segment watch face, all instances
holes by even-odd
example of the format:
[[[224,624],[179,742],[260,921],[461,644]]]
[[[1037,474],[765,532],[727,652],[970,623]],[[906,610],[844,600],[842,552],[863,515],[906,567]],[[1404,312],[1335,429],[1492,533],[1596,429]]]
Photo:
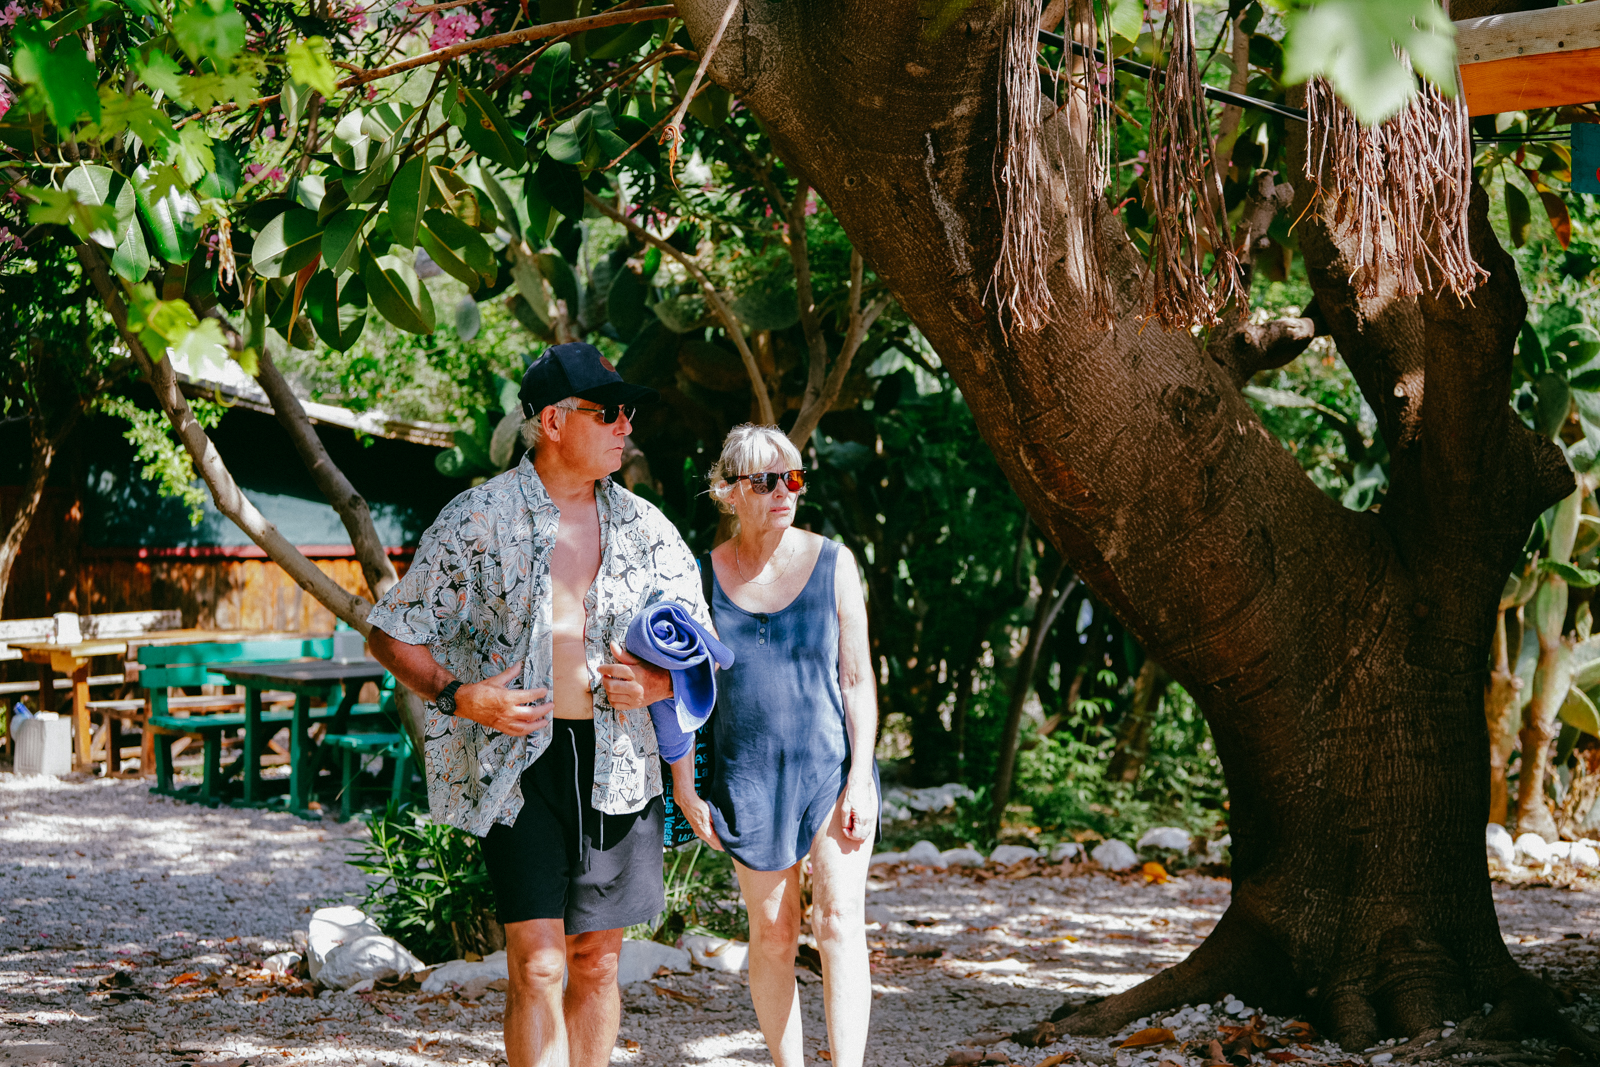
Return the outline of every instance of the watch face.
[[[460,687],[460,682],[454,682],[447,686],[438,696],[435,701],[436,707],[442,712],[448,715],[454,715],[456,711],[455,691]]]

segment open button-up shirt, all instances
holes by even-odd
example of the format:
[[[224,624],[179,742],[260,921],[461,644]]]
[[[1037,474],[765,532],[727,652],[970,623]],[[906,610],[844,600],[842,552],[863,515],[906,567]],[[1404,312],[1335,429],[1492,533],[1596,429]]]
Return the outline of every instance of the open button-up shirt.
[[[454,498],[423,536],[412,566],[369,614],[370,623],[403,643],[428,646],[437,661],[463,683],[479,682],[523,661],[520,689],[551,688],[553,632],[550,563],[560,516],[528,457],[516,468]],[[586,596],[584,637],[594,709],[596,749],[591,805],[609,815],[638,811],[663,790],[657,744],[648,708],[617,710],[610,705],[595,668],[611,661],[610,641],[623,645],[627,627],[638,611],[662,598],[679,602],[699,621],[710,624],[696,561],[674,526],[657,508],[607,478],[594,487],[603,549],[599,571]],[[518,738],[445,713],[426,703],[425,751],[430,809],[435,818],[482,836],[497,822],[513,824],[523,804],[519,776],[550,746],[553,726]]]

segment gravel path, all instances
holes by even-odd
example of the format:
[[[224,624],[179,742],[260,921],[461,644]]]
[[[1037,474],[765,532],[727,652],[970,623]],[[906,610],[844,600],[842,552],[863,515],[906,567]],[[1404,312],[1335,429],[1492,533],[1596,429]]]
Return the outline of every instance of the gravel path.
[[[0,1065],[372,1065],[499,1064],[501,993],[488,991],[476,1000],[444,993],[309,994],[305,986],[255,969],[263,957],[288,946],[314,908],[359,893],[365,877],[342,860],[360,824],[308,823],[284,814],[201,808],[152,796],[136,781],[22,779],[0,773]],[[1090,1064],[1198,1066],[1203,1056],[1185,1057],[1172,1045],[1114,1052],[1105,1041],[1071,1041],[1035,1050],[998,1037],[1045,1016],[1065,999],[1120,991],[1184,956],[1210,931],[1229,900],[1229,882],[1192,875],[1149,886],[1136,879],[1024,866],[1009,872],[877,869],[868,889],[875,993],[868,1063],[876,1067],[934,1067],[956,1049],[1029,1067],[1070,1050]],[[699,971],[628,988],[616,1067],[739,1067],[769,1063],[741,978]],[[1503,929],[1514,954],[1574,996],[1573,1016],[1588,1026],[1600,1022],[1600,883],[1590,879],[1554,886],[1530,880],[1495,884]],[[1184,1039],[1215,1035],[1217,1023],[1244,1026],[1248,1007],[1220,1004],[1145,1023],[1170,1026]],[[808,1060],[826,1048],[818,980],[802,971]],[[1357,1058],[1309,1041],[1292,1051],[1309,1062],[1385,1061],[1385,1049]],[[1264,1020],[1261,1031],[1282,1036],[1284,1020]],[[1529,1047],[1536,1059],[1555,1050]]]

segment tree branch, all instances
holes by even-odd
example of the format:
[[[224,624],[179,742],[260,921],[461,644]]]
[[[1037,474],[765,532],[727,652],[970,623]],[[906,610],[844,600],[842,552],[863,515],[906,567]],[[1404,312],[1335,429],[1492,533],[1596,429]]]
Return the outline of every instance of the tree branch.
[[[269,353],[262,351],[259,355],[259,382],[271,401],[276,419],[288,433],[299,455],[320,491],[340,517],[347,531],[374,600],[380,599],[399,578],[375,529],[368,504],[331,458],[301,404]]]
[[[1236,387],[1242,387],[1258,371],[1285,365],[1305,350],[1318,333],[1314,319],[1308,315],[1253,325],[1248,321],[1249,307],[1235,302],[1224,311],[1221,324],[1207,338],[1207,354],[1228,372]],[[1248,291],[1254,270],[1254,255],[1271,245],[1267,233],[1278,212],[1292,201],[1295,189],[1287,183],[1275,183],[1272,172],[1258,171],[1246,196],[1234,237],[1238,260],[1244,272],[1243,288]]]
[[[373,605],[365,599],[345,590],[315,566],[260,513],[237,486],[210,438],[197,421],[179,389],[171,363],[163,356],[158,362],[151,359],[138,336],[128,330],[126,305],[109,275],[104,259],[93,244],[78,245],[77,253],[132,356],[154,390],[157,399],[210,490],[215,505],[299,585],[338,616],[365,635],[371,629],[365,618]]]
[[[584,195],[586,201],[607,217],[627,228],[632,234],[668,255],[685,268],[701,287],[702,291],[736,346],[750,378],[762,423],[768,425],[776,425],[771,401],[763,376],[744,336],[742,325],[700,267],[674,247],[624,215],[586,189]]]
[[[880,298],[863,312],[861,307],[864,271],[864,260],[858,251],[852,249],[849,317],[846,335],[839,355],[818,390],[814,392],[808,383],[804,404],[788,437],[798,447],[804,447],[823,415],[830,411],[842,388],[855,356],[872,325],[891,301],[887,296]]]

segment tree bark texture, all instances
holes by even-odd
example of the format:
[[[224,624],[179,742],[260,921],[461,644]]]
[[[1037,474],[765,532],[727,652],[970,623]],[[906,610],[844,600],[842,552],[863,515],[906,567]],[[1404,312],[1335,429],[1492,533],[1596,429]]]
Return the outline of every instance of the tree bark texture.
[[[0,544],[0,604],[4,603],[10,573],[18,557],[45,488],[58,440],[64,433],[54,437],[47,430],[42,413],[29,418],[30,438],[32,454],[28,478],[4,542]],[[68,422],[75,422],[75,417]]]
[[[1513,342],[1526,310],[1512,262],[1493,240],[1481,190],[1472,209],[1473,252],[1492,276],[1463,307],[1451,299],[1358,298],[1349,285],[1348,238],[1308,214],[1300,238],[1321,312],[1379,421],[1393,458],[1391,491],[1381,512],[1352,513],[1320,492],[1255,416],[1226,371],[1189,335],[1140,321],[1149,300],[1148,271],[1106,203],[1082,182],[1083,107],[1069,103],[1043,125],[1051,177],[1053,323],[1037,333],[1007,331],[983,298],[999,246],[995,169],[1000,44],[1007,5],[971,5],[936,36],[918,6],[835,0],[799,4],[745,0],[717,52],[711,74],[761,116],[783,158],[823,195],[862,254],[939,352],[1006,475],[1036,522],[1098,597],[1194,697],[1207,716],[1230,786],[1234,889],[1230,910],[1193,956],[1135,988],[1065,1017],[1067,1030],[1101,1034],[1167,1006],[1233,994],[1272,1010],[1309,1012],[1346,1047],[1368,1047],[1382,1033],[1416,1034],[1494,1002],[1486,1033],[1563,1026],[1550,993],[1516,967],[1499,936],[1482,849],[1490,780],[1482,695],[1497,600],[1531,522],[1574,484],[1560,451],[1525,430],[1507,405]],[[1111,286],[1115,325],[1095,328],[1068,205],[1092,194],[1101,224],[1100,261]],[[678,8],[697,44],[710,35],[726,0],[685,0]],[[1292,218],[1309,205],[1310,183],[1297,179]]]

